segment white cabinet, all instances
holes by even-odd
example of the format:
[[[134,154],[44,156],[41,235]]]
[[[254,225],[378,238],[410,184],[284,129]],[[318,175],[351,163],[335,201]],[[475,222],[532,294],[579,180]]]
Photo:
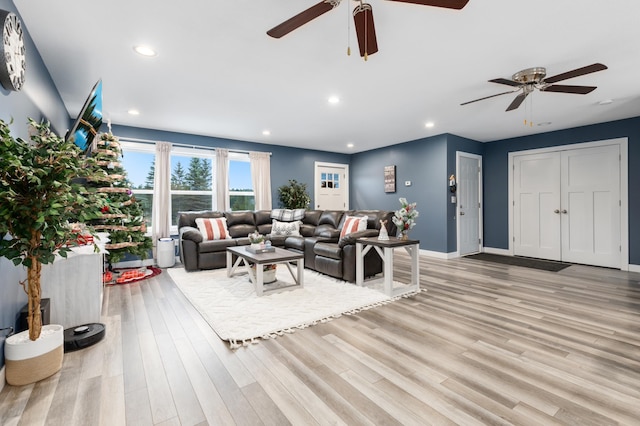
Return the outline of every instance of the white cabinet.
[[[84,324],[100,322],[103,290],[103,280],[104,250],[95,254],[93,245],[73,248],[66,259],[58,257],[53,264],[43,265],[41,282],[42,298],[50,298],[50,318],[51,324],[61,324],[66,329]]]

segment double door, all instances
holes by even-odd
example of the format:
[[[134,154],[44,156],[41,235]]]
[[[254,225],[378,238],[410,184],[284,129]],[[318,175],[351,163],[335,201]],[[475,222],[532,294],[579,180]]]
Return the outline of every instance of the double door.
[[[620,145],[607,145],[603,146],[513,156],[513,246],[515,255],[586,264],[620,268],[621,260]]]

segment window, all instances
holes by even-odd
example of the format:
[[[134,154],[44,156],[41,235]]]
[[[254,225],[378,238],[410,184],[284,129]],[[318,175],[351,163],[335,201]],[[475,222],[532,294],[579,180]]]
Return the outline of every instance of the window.
[[[171,153],[171,172],[172,234],[177,233],[177,215],[179,211],[214,210],[216,205],[214,185],[215,171],[215,150],[174,146]],[[133,193],[144,209],[144,217],[150,234],[152,224],[151,220],[155,166],[155,145],[151,144],[121,141],[123,153],[122,164],[132,186]],[[250,162],[248,154],[231,152],[229,156],[229,180],[230,206],[231,210],[255,210],[255,198],[252,184]]]
[[[251,170],[249,156],[247,153],[229,153],[229,187],[230,201],[229,205],[231,210],[255,210],[255,197],[251,175]]]

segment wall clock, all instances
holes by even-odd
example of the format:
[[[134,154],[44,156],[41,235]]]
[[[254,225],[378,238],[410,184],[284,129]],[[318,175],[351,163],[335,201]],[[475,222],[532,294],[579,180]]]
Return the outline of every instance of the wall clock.
[[[25,81],[26,61],[26,51],[24,43],[23,31],[21,23],[18,17],[13,13],[4,10],[0,10],[0,25],[2,25],[2,42],[0,42],[0,82],[5,89],[10,90],[19,91],[22,87]]]

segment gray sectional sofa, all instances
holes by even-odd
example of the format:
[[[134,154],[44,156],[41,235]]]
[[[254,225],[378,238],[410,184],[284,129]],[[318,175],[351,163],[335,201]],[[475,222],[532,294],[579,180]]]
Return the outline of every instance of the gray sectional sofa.
[[[363,237],[377,236],[380,228],[380,220],[387,220],[386,225],[389,235],[395,235],[396,229],[392,221],[393,212],[380,210],[334,211],[306,210],[299,224],[299,236],[271,235],[273,219],[271,210],[224,212],[210,211],[197,211],[179,212],[178,217],[181,261],[187,271],[222,268],[226,266],[226,247],[250,244],[248,234],[256,232],[267,236],[274,246],[283,248],[304,254],[305,267],[336,278],[355,283],[356,272],[355,239]],[[196,225],[196,218],[221,218],[225,218],[230,239],[206,240]],[[367,216],[367,225],[365,230],[354,232],[340,239],[340,233],[347,216]],[[382,272],[383,264],[376,252],[372,250],[365,256],[364,263],[365,278]]]

